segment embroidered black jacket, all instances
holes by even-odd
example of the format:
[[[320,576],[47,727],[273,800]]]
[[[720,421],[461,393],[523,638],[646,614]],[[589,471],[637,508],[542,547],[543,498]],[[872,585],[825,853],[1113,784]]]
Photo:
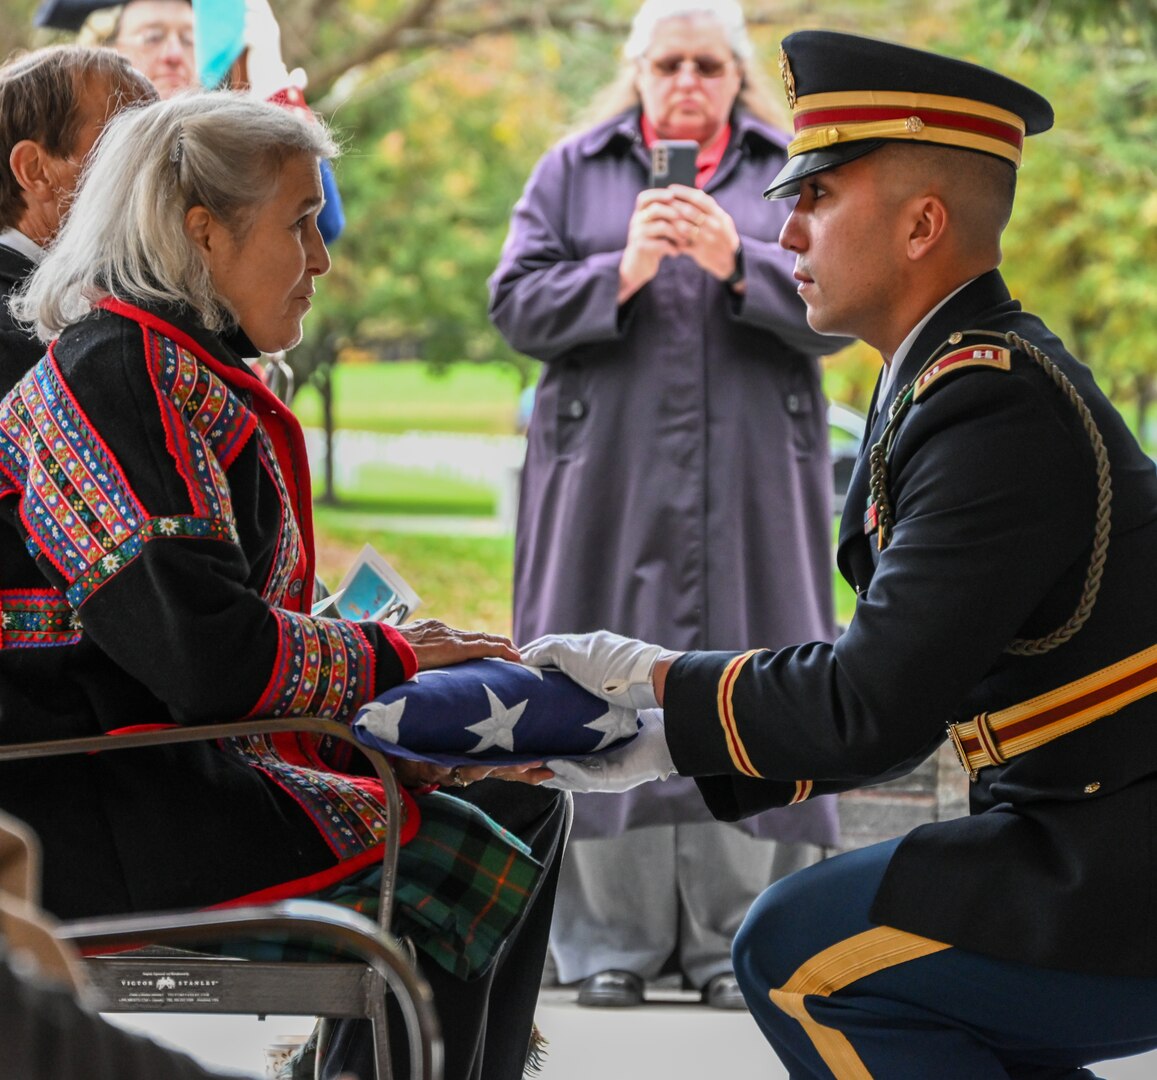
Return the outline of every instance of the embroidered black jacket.
[[[0,404],[0,739],[10,741],[105,732],[141,724],[198,724],[246,717],[308,714],[348,718],[364,701],[413,672],[414,653],[391,627],[310,617],[313,565],[309,476],[300,427],[292,415],[250,372],[241,356],[254,351],[242,337],[224,341],[181,313],[150,311],[112,302],[67,330]],[[60,916],[218,903],[264,889],[290,895],[311,891],[373,861],[383,820],[368,781],[328,770],[309,747],[229,742],[12,765],[0,772],[0,806],[33,825],[45,843],[45,905]]]

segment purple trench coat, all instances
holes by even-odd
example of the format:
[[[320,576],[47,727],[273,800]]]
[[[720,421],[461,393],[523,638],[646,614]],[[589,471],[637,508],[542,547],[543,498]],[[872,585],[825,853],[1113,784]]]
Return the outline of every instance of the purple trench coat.
[[[776,241],[791,204],[765,202],[760,193],[785,160],[785,137],[744,112],[733,115],[731,142],[706,189],[732,217],[742,238],[748,291],[741,299],[686,257],[665,259],[657,276],[620,309],[618,268],[637,194],[647,185],[648,162],[636,109],[562,142],[541,159],[517,204],[499,266],[491,280],[490,318],[513,347],[544,362],[529,430],[516,534],[514,635],[522,643],[542,634],[608,629],[677,649],[737,649],[833,638],[831,591],[832,482],[818,356],[844,344],[811,331],[792,276],[794,260]],[[621,794],[577,797],[574,838],[615,835],[629,827],[712,820],[692,781],[676,778]],[[831,845],[837,837],[836,804],[826,797],[735,823],[753,835]]]

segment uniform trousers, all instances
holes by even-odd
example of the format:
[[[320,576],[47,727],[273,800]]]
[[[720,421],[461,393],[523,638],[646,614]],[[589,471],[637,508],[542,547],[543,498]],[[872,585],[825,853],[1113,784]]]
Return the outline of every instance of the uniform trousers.
[[[1077,974],[991,958],[869,921],[868,912],[898,839],[835,857],[775,884],[756,902],[736,937],[733,949],[736,976],[755,1020],[794,1080],[820,1078],[898,1080],[1096,1080],[1086,1064],[1141,1053],[1157,1047],[1157,979]]]
[[[737,828],[713,822],[637,827],[614,837],[571,841],[564,858],[551,933],[551,950],[561,983],[577,982],[599,972],[615,969],[630,971],[648,981],[658,976],[673,953],[687,982],[701,990],[712,977],[731,970],[731,942],[751,904],[771,882],[822,857],[822,849],[812,844],[776,842],[752,837]]]

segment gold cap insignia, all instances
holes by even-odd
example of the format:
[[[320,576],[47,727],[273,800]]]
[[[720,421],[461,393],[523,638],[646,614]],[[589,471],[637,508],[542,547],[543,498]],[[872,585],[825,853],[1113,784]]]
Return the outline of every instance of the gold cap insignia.
[[[794,77],[786,51],[781,46],[778,60],[779,68],[784,85],[788,107],[794,111],[797,101],[797,97]]]

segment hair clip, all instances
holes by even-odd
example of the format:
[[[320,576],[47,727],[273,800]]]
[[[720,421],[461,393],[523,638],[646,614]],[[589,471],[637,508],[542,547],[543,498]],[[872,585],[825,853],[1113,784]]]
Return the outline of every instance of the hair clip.
[[[169,154],[169,159],[172,164],[179,166],[183,157],[183,131],[179,131],[174,145]]]

